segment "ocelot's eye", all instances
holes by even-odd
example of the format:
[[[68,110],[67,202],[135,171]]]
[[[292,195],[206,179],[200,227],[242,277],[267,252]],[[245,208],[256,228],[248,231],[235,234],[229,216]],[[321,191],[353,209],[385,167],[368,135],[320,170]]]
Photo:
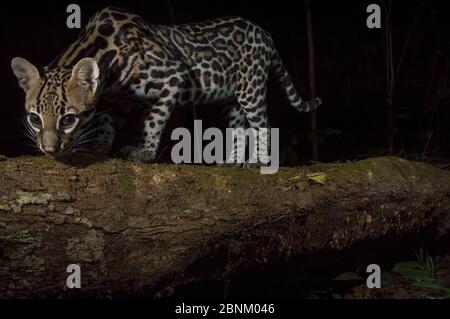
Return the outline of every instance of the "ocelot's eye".
[[[32,125],[36,127],[41,127],[42,123],[40,117],[35,113],[30,113],[29,116],[29,120]]]
[[[63,128],[64,127],[70,127],[74,125],[76,123],[77,119],[76,115],[72,114],[69,114],[65,115],[61,118],[60,122]]]

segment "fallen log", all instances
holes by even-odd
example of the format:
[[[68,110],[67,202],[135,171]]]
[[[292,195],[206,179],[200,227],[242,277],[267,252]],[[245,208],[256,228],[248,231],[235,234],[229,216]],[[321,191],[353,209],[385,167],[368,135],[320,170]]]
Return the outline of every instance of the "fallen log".
[[[156,297],[169,294],[180,285],[208,278],[218,278],[249,265],[268,263],[322,250],[341,250],[363,240],[423,231],[431,228],[443,235],[450,230],[450,172],[427,165],[392,157],[376,158],[340,164],[323,164],[294,168],[283,168],[275,175],[261,175],[258,170],[187,165],[138,164],[115,159],[78,158],[64,164],[45,157],[23,157],[14,159],[3,158],[0,162],[0,297],[69,297],[76,293],[83,296],[122,296],[127,295]],[[76,263],[81,269],[81,289],[68,289],[66,267]]]

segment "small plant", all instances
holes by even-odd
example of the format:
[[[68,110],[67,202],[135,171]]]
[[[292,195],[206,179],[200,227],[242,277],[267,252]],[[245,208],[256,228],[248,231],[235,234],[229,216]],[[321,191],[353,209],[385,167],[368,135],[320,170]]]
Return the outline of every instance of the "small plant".
[[[421,247],[416,253],[417,261],[406,261],[398,263],[394,266],[393,271],[394,272],[407,279],[413,281],[415,286],[425,288],[429,288],[441,290],[450,296],[450,288],[443,286],[436,278],[434,263],[432,257],[425,253]]]

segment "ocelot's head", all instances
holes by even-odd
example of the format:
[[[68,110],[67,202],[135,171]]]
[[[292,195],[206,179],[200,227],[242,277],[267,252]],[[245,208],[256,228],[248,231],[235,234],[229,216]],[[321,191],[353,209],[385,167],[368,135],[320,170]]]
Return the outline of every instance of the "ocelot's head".
[[[25,59],[16,56],[11,63],[12,69],[26,95],[25,100],[26,117],[25,121],[30,137],[34,139],[39,150],[48,155],[55,156],[63,155],[77,148],[82,140],[86,138],[87,128],[94,115],[98,96],[99,76],[99,68],[95,60],[88,58],[81,59],[73,68],[42,69],[41,71]]]

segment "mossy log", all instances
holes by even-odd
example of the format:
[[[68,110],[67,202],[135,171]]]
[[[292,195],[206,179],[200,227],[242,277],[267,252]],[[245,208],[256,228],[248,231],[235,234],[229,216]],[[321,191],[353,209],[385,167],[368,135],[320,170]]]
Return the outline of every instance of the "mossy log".
[[[342,250],[361,240],[374,240],[392,235],[400,235],[432,228],[443,234],[449,232],[450,190],[450,173],[422,163],[412,162],[393,157],[376,158],[339,164],[323,164],[294,168],[283,168],[275,175],[261,175],[258,170],[187,165],[140,164],[114,159],[78,158],[64,164],[45,157],[22,157],[14,159],[3,158],[0,162],[0,297],[66,297],[75,294],[98,296],[121,296],[128,295],[156,297],[172,293],[178,286],[208,278],[218,278],[243,267],[260,263],[269,263],[323,250]],[[70,263],[81,266],[82,289],[68,289],[66,268]]]

